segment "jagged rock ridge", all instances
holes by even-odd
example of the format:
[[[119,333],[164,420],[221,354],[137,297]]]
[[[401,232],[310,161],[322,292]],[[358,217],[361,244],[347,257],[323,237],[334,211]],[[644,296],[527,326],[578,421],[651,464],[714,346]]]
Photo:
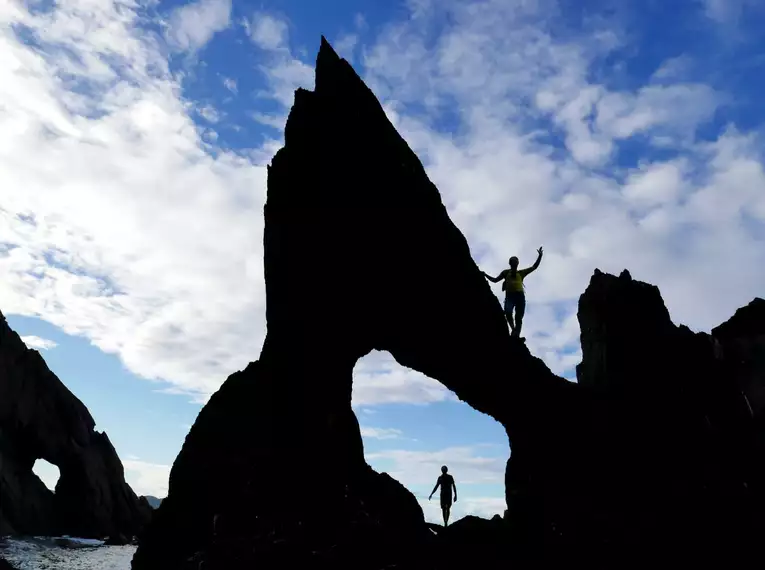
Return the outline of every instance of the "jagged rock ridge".
[[[420,161],[390,123],[376,98],[351,68],[323,39],[317,60],[315,91],[298,90],[285,130],[285,145],[274,157],[269,169],[264,238],[268,333],[259,360],[229,378],[200,413],[172,469],[169,490],[132,563],[135,570],[192,567],[203,560],[206,568],[337,567],[451,567],[476,558],[476,552],[450,550],[448,558],[438,555],[439,540],[459,544],[454,535],[434,539],[413,496],[389,477],[373,472],[365,462],[358,424],[350,405],[353,365],[372,349],[387,350],[400,363],[439,380],[476,409],[504,424],[513,448],[506,475],[508,519],[489,528],[507,541],[491,555],[501,564],[520,557],[604,559],[637,550],[659,552],[677,538],[686,547],[703,523],[710,523],[697,541],[721,528],[710,514],[745,515],[742,500],[754,497],[755,481],[743,465],[721,461],[759,453],[739,397],[726,387],[726,361],[713,358],[713,341],[672,324],[658,291],[625,275],[618,278],[597,272],[579,304],[584,356],[578,386],[555,376],[520,343],[511,341],[499,304],[472,259],[465,239],[449,218],[435,186],[428,179]],[[753,484],[721,511],[729,484]],[[625,326],[610,317],[620,311],[634,320]],[[747,442],[726,456],[737,433]],[[702,382],[687,382],[685,368]],[[461,525],[472,533],[475,521]],[[666,368],[658,356],[671,358]]]
[[[67,534],[84,537],[133,536],[145,525],[150,516],[150,509],[142,505],[124,478],[123,467],[107,435],[94,430],[95,422],[86,408],[49,369],[38,352],[27,348],[0,313],[0,534],[36,535]],[[57,466],[61,472],[54,495],[32,471],[35,461],[41,458]]]

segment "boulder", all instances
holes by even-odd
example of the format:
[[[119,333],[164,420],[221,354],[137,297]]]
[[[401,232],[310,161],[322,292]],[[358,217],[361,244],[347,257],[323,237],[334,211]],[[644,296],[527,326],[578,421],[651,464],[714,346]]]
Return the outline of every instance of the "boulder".
[[[140,505],[136,496],[125,481],[122,465],[106,434],[94,430],[95,422],[86,408],[49,369],[38,352],[27,348],[0,313],[0,533],[30,535],[66,534],[84,537],[97,537],[122,533],[133,535],[148,522],[150,511]],[[32,471],[35,461],[41,458],[57,466],[61,472],[54,495]]]

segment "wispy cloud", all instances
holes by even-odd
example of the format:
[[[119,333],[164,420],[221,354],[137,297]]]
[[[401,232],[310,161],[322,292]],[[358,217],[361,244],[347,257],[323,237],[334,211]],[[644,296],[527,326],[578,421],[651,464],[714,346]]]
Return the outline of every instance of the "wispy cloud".
[[[198,110],[199,115],[203,117],[207,121],[211,123],[217,123],[220,119],[220,115],[219,111],[212,106],[208,104],[201,107]]]
[[[435,451],[389,450],[369,454],[365,456],[373,466],[382,461],[391,462],[392,468],[384,470],[407,486],[411,486],[434,483],[442,465],[446,465],[458,484],[472,485],[479,484],[503,484],[506,465],[509,455],[509,448],[502,449],[503,453],[497,452],[492,455],[483,455],[480,446],[468,446],[466,447],[451,447]]]
[[[366,438],[382,440],[399,439],[403,436],[402,431],[394,428],[380,428],[365,426],[360,427],[362,437]]]
[[[763,5],[757,0],[699,0],[703,8],[706,15],[712,20],[721,24],[726,24],[737,23],[745,12],[750,9],[761,9]]]
[[[413,403],[422,404],[444,401],[457,398],[440,383],[422,374],[398,365],[389,354],[375,351],[358,362],[354,371],[354,377],[352,401],[354,407],[359,407],[382,404],[401,403]]]
[[[234,94],[238,94],[238,87],[237,82],[235,79],[227,77],[223,77],[223,86]]]
[[[283,20],[275,16],[265,13],[259,12],[254,15],[249,26],[250,39],[259,47],[265,50],[277,50],[281,48],[286,48],[289,36],[289,31],[288,24]]]
[[[169,44],[180,51],[196,51],[205,46],[213,37],[216,33],[224,30],[229,27],[231,15],[231,0],[200,0],[175,8],[170,16],[168,25],[167,34]]]
[[[123,460],[126,480],[137,495],[151,495],[159,498],[163,498],[167,496],[169,481],[169,477],[171,466],[151,463],[134,459]]]
[[[31,335],[29,336],[22,336],[21,339],[26,345],[29,348],[40,350],[46,350],[54,348],[58,346],[56,342],[51,340],[40,338],[42,337]]]

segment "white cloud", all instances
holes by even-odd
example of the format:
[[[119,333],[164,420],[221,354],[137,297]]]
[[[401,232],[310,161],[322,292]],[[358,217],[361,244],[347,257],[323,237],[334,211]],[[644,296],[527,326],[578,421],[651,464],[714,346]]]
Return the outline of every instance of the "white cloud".
[[[204,105],[198,109],[198,113],[206,120],[211,123],[217,123],[220,119],[220,113],[211,105]]]
[[[236,95],[238,92],[238,86],[236,80],[232,78],[224,77],[223,82],[224,87]]]
[[[176,49],[180,51],[197,51],[206,45],[212,39],[215,34],[228,28],[231,22],[231,0],[199,0],[174,9],[170,15],[167,32],[168,42]]]
[[[250,37],[255,44],[262,49],[267,50],[276,50],[286,48],[289,36],[287,23],[283,20],[274,16],[264,13],[258,13],[253,16],[252,22],[249,26]]]
[[[333,47],[340,56],[352,63],[354,60],[354,52],[358,43],[359,39],[358,35],[354,34],[344,34],[332,43]]]
[[[299,87],[314,89],[314,70],[312,66],[294,57],[287,51],[274,54],[273,58],[259,68],[264,75],[268,85],[268,89],[259,93],[258,96],[274,99],[283,106],[284,123],[286,123],[286,117],[294,99],[294,91]]]
[[[125,470],[125,478],[127,482],[138,496],[149,495],[159,498],[163,498],[167,496],[171,466],[168,465],[156,464],[134,459],[129,459],[122,462]]]
[[[458,489],[460,485],[493,484],[503,485],[506,466],[509,455],[509,447],[495,446],[497,452],[491,456],[481,455],[478,445],[470,447],[452,447],[434,451],[389,450],[366,454],[366,458],[373,467],[383,461],[392,462],[392,469],[379,469],[387,472],[407,487],[419,485],[434,484],[442,465],[446,465],[455,479]]]
[[[46,350],[54,348],[58,346],[56,342],[51,340],[41,338],[41,337],[30,335],[28,336],[22,336],[21,339],[26,345],[28,348],[40,350]]]
[[[665,162],[664,163],[652,164],[639,169],[628,176],[623,191],[628,201],[648,206],[658,206],[674,204],[682,193],[684,185],[684,164],[680,163]]]
[[[726,24],[735,23],[739,21],[746,10],[761,8],[762,6],[759,0],[700,0],[707,17],[720,24]]]
[[[70,334],[86,336],[103,351],[117,353],[130,370],[145,378],[166,380],[179,389],[204,396],[215,390],[229,373],[242,368],[257,356],[264,334],[264,287],[262,275],[262,210],[265,188],[265,165],[228,152],[209,154],[161,51],[150,33],[141,30],[136,14],[125,4],[97,4],[79,0],[56,5],[52,10],[32,14],[22,9],[1,8],[0,51],[8,64],[0,66],[0,107],[6,110],[0,117],[0,241],[17,246],[0,258],[3,279],[0,283],[5,312],[42,317]],[[46,49],[36,50],[21,41],[11,24],[25,27]],[[65,75],[72,78],[67,83],[56,79]]]
[[[398,365],[388,353],[374,352],[359,360],[354,370],[354,376],[352,402],[354,407],[359,407],[382,404],[401,403],[412,403],[423,404],[456,399],[454,395],[442,385],[436,381],[422,374]]]
[[[394,428],[380,428],[365,426],[360,427],[362,437],[366,438],[382,440],[399,439],[402,437],[402,431]]]
[[[169,43],[181,51],[196,51],[205,46],[215,34],[229,27],[231,15],[231,0],[199,0],[174,9],[170,16],[167,33]]]

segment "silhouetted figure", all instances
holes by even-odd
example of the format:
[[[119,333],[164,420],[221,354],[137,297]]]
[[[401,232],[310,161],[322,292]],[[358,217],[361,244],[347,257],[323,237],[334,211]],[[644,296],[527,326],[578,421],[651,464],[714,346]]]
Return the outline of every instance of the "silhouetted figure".
[[[448,525],[449,516],[452,503],[452,488],[453,490],[453,501],[457,502],[457,492],[455,483],[453,477],[447,473],[448,469],[446,465],[441,467],[442,475],[438,477],[437,482],[429,497],[429,501],[440,485],[441,490],[440,499],[441,506],[444,522],[444,526]]]
[[[518,269],[519,259],[514,256],[509,259],[510,268],[504,270],[496,277],[492,277],[484,272],[481,272],[486,278],[495,283],[504,280],[502,288],[505,292],[504,311],[512,332],[511,335],[523,341],[526,339],[520,336],[523,318],[525,313],[526,302],[523,281],[525,277],[539,267],[543,254],[543,248],[541,247],[537,250],[538,256],[536,261],[531,267],[524,269]],[[515,320],[513,317],[513,311],[515,308]]]

